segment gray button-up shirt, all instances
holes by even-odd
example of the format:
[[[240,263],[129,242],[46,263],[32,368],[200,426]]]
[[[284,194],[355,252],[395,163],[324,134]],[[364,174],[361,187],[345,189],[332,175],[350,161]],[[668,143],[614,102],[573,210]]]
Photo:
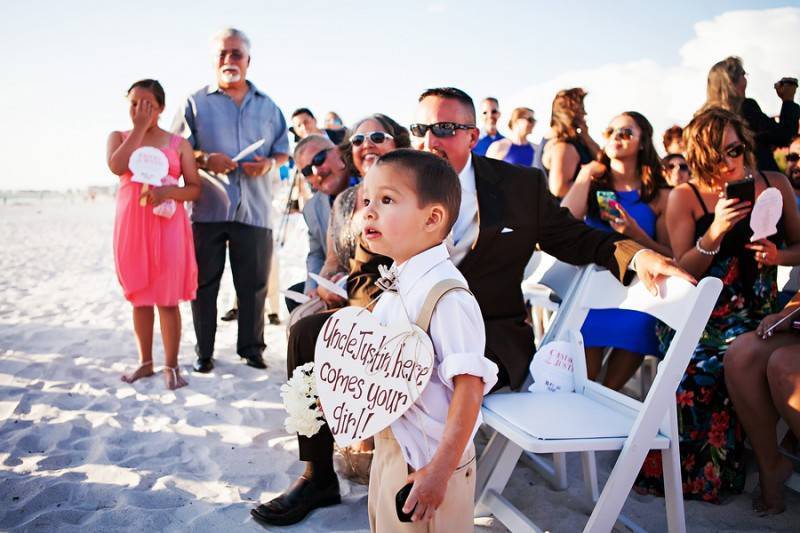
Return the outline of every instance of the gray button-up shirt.
[[[255,155],[266,157],[289,152],[288,130],[286,122],[281,111],[272,99],[248,81],[249,91],[239,106],[216,85],[209,85],[190,96],[176,117],[173,130],[187,139],[195,150],[224,153],[232,157],[251,144],[263,138],[265,142],[261,147],[241,161],[253,161]],[[271,195],[268,175],[250,178],[240,168],[227,174],[218,174],[200,169],[200,175],[203,180],[201,197],[193,203],[191,217],[193,222],[218,222],[233,221],[255,226],[271,228],[270,211]]]

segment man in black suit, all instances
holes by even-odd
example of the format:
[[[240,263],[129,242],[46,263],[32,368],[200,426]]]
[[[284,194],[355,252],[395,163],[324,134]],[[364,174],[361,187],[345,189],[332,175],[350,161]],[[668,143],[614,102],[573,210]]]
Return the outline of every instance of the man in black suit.
[[[453,230],[450,246],[451,258],[465,277],[481,308],[486,328],[486,354],[500,369],[497,387],[509,385],[517,389],[522,383],[535,350],[532,330],[524,321],[526,311],[520,285],[525,267],[537,244],[545,251],[564,261],[574,264],[595,263],[606,267],[622,281],[631,262],[635,261],[636,273],[653,292],[656,280],[660,275],[676,275],[695,281],[670,260],[619,235],[593,229],[573,217],[549,192],[546,179],[539,169],[521,167],[475,155],[471,151],[478,139],[473,102],[467,94],[454,87],[426,90],[420,97],[414,122],[411,126],[412,146],[435,154],[449,161],[459,175],[462,191],[461,208]],[[299,437],[301,460],[308,461],[308,469],[287,492],[252,511],[254,517],[271,524],[282,525],[301,521],[312,509],[340,502],[338,483],[332,464],[333,439],[327,425],[313,438]],[[313,316],[297,323],[290,333],[288,360],[290,376],[293,368],[312,360],[316,338],[326,317]]]

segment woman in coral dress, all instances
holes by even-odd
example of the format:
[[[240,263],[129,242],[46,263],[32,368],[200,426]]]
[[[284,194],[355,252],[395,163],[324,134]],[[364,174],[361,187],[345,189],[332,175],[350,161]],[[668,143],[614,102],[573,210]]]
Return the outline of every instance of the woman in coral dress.
[[[133,129],[125,132],[113,131],[108,140],[108,165],[112,172],[120,177],[114,233],[114,252],[116,271],[126,299],[133,304],[133,320],[140,364],[134,372],[122,376],[122,380],[129,383],[154,374],[152,355],[154,307],[158,308],[165,355],[165,378],[168,389],[175,389],[188,384],[180,375],[177,362],[181,328],[179,301],[194,300],[197,286],[197,273],[191,227],[183,202],[197,199],[200,194],[200,183],[192,150],[187,141],[160,128],[157,122],[165,104],[164,89],[156,80],[142,80],[133,84],[128,92]],[[132,181],[133,173],[128,167],[133,153],[141,147],[153,147],[163,153],[168,163],[168,175],[161,179],[162,186],[155,187]],[[184,186],[178,186],[178,179],[183,174]]]

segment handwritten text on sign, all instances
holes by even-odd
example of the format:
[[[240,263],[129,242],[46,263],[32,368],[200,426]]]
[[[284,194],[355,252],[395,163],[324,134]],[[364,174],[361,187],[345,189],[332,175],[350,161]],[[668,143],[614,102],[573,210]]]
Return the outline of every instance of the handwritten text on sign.
[[[402,415],[419,397],[430,379],[433,365],[433,350],[429,337],[417,327],[406,324],[382,326],[369,311],[358,307],[347,307],[333,314],[326,322],[317,340],[315,355],[315,377],[317,390],[326,420],[337,443],[341,446],[373,436]]]

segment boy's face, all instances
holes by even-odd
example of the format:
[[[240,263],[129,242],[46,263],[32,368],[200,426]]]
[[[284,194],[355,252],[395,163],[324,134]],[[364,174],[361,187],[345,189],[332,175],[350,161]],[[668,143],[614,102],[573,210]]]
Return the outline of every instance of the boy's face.
[[[442,242],[442,235],[446,216],[443,208],[439,203],[420,207],[413,177],[407,172],[393,164],[374,165],[368,172],[363,182],[364,220],[363,236],[373,252],[390,257],[398,263],[402,263],[419,253]]]

